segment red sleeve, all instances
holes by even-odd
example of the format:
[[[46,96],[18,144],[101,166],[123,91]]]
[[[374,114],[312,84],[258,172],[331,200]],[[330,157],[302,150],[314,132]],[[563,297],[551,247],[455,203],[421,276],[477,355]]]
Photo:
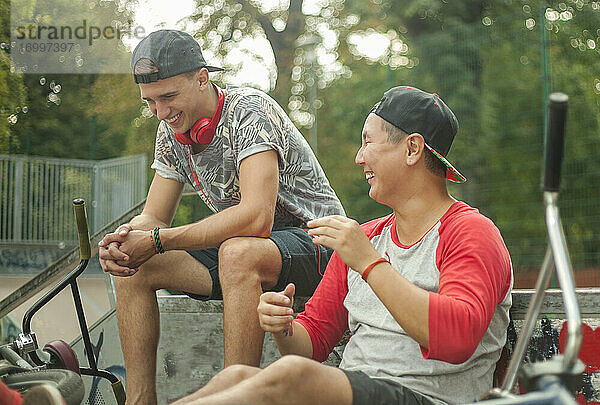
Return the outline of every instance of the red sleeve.
[[[306,304],[304,312],[298,315],[296,319],[308,332],[313,346],[313,359],[320,362],[325,361],[348,327],[348,313],[343,303],[348,292],[347,279],[348,267],[335,252],[329,262],[323,277],[312,296]]]
[[[438,293],[429,292],[429,346],[427,351],[421,348],[424,358],[440,360],[455,364],[462,363],[471,357],[486,331],[498,304],[503,301],[509,290],[512,274],[509,253],[498,230],[490,220],[478,214],[465,215],[449,224],[440,226],[440,240],[436,254],[436,263],[440,273]]]

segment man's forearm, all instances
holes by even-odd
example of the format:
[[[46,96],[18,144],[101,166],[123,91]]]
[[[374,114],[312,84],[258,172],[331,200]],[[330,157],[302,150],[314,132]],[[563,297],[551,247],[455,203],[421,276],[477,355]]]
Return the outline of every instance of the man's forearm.
[[[313,353],[312,342],[308,333],[304,327],[299,323],[295,321],[292,322],[293,332],[290,336],[283,333],[273,333],[274,339],[279,350],[282,355],[294,354],[309,358],[312,358]]]
[[[233,237],[249,236],[254,237],[267,237],[270,233],[273,222],[273,211],[266,209],[259,209],[248,207],[239,204],[212,215],[192,224],[161,230],[160,235],[161,241],[165,250],[193,250],[217,247],[224,241]]]

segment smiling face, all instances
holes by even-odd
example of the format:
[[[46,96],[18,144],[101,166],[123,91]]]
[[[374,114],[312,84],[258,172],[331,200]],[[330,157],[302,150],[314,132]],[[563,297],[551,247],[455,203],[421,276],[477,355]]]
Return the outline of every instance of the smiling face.
[[[387,133],[383,126],[384,120],[371,112],[367,118],[364,125],[362,133],[362,144],[356,155],[355,162],[362,167],[367,181],[370,185],[369,196],[376,201],[388,205],[391,203],[394,197],[401,187],[398,187],[402,181],[404,174],[404,166],[402,158],[406,149],[403,142],[395,143],[389,142]]]
[[[207,100],[208,73],[203,69],[194,76],[183,74],[154,82],[139,85],[141,97],[147,104],[151,111],[159,120],[163,120],[172,128],[175,133],[186,133],[197,120],[210,115]]]

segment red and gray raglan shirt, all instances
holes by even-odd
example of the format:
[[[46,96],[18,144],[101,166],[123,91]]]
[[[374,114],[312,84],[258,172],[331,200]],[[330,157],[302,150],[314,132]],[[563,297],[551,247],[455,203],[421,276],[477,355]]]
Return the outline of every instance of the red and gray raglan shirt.
[[[413,390],[447,403],[462,403],[475,401],[491,387],[494,368],[506,340],[513,279],[510,257],[499,231],[493,222],[463,202],[455,202],[436,224],[415,244],[408,246],[401,244],[397,238],[394,213],[367,223],[361,226],[381,256],[389,258],[393,268],[409,281],[429,292],[429,342],[427,351],[409,336],[392,316],[361,276],[346,265],[336,253],[332,256],[324,276],[312,297],[296,320],[306,328],[312,341],[314,360],[324,361],[348,328],[352,334],[345,348],[340,368],[347,370],[359,370],[372,377],[389,379]]]

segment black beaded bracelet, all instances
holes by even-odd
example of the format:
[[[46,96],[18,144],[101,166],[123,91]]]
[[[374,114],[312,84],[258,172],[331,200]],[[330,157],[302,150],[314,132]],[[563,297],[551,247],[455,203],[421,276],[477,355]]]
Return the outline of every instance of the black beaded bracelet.
[[[160,228],[159,227],[155,227],[153,230],[153,238],[156,250],[159,254],[165,253],[164,249],[162,246],[160,239],[159,232]]]

